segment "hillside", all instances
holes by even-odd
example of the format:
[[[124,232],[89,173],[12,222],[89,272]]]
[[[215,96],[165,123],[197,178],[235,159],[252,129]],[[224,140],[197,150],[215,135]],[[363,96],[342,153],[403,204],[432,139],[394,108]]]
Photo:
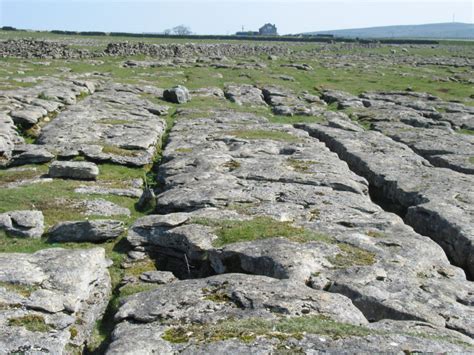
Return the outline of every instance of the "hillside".
[[[466,23],[441,23],[437,24],[410,25],[398,26],[390,26],[336,30],[305,33],[308,34],[333,34],[337,36],[348,37],[377,38],[390,38],[394,37],[401,38],[425,38],[448,39],[474,39],[474,25]]]

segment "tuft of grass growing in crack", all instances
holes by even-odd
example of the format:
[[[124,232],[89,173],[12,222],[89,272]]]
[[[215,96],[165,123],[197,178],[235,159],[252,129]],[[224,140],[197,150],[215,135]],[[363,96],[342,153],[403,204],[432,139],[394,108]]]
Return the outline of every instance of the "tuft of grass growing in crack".
[[[313,165],[317,164],[317,162],[308,160],[301,160],[292,158],[288,158],[286,162],[288,166],[292,168],[295,171],[302,173],[310,173],[310,169]]]
[[[455,131],[457,132],[456,133],[468,135],[474,135],[474,130],[472,129],[459,129]]]
[[[4,288],[8,291],[10,291],[18,294],[24,297],[30,297],[32,293],[39,289],[40,288],[36,285],[30,285],[20,284],[5,282],[0,282],[0,288]]]
[[[300,227],[295,227],[289,222],[281,222],[268,217],[256,217],[250,220],[217,220],[197,218],[192,221],[194,223],[209,226],[215,228],[214,232],[219,238],[212,243],[216,247],[220,247],[233,243],[280,237],[286,238],[291,241],[302,243],[316,241],[327,243],[331,243],[332,239],[326,235],[313,232]]]
[[[318,116],[296,115],[291,116],[271,115],[267,115],[267,117],[270,123],[285,124],[308,123],[325,123],[327,122],[325,118]]]
[[[281,340],[286,340],[291,338],[302,339],[305,334],[316,334],[336,339],[359,336],[360,337],[374,334],[375,331],[359,326],[334,321],[324,316],[319,315],[315,316],[309,316],[286,318],[282,318],[275,320],[267,320],[258,318],[240,319],[234,319],[222,321],[216,324],[209,324],[201,325],[195,324],[171,328],[165,331],[162,337],[165,340],[172,343],[186,343],[190,341],[201,343],[210,343],[230,339],[237,339],[246,343],[250,343],[254,341],[259,337],[274,338]]]
[[[230,169],[228,170],[233,171],[239,168],[240,168],[241,165],[240,162],[239,162],[235,160],[231,160],[223,164],[224,167]]]
[[[373,265],[376,261],[375,254],[361,248],[345,243],[338,243],[337,245],[342,252],[327,258],[332,263],[334,268],[343,269],[348,268],[354,266],[364,266]]]
[[[7,321],[9,326],[23,327],[27,330],[33,332],[48,332],[54,328],[47,324],[46,323],[44,317],[40,315],[26,315],[21,317],[11,318]]]
[[[301,141],[301,139],[289,133],[281,131],[261,130],[256,129],[254,130],[233,130],[226,133],[233,136],[237,138],[252,140],[262,140],[266,139],[271,140],[289,142],[296,143]]]
[[[115,146],[109,145],[103,145],[102,150],[103,153],[107,154],[118,155],[118,156],[133,157],[140,156],[143,152],[144,151],[138,150],[126,149]]]
[[[96,122],[101,124],[116,125],[121,125],[133,123],[132,121],[120,119],[109,119],[105,118],[98,121]]]

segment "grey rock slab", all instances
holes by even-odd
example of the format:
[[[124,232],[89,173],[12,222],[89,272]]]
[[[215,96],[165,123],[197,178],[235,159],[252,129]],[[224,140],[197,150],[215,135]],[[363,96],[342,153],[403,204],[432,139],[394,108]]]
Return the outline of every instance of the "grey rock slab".
[[[289,316],[296,316],[304,314],[324,315],[338,321],[358,325],[367,323],[363,315],[351,304],[350,300],[340,295],[330,294],[308,288],[304,284],[296,283],[286,280],[278,280],[262,276],[252,276],[240,274],[226,274],[198,280],[184,280],[160,287],[155,290],[134,295],[128,298],[120,308],[115,317],[118,322],[127,319],[147,323],[160,319],[169,324],[176,324],[183,321],[194,323],[199,322],[209,323],[233,317],[241,318],[258,317],[269,319],[275,319],[277,314],[283,314]],[[229,300],[221,304],[213,302],[208,296],[218,294]]]
[[[93,220],[89,221],[67,222],[61,222],[53,226],[48,232],[49,240],[53,242],[102,242],[119,237],[125,230],[123,222],[111,220]]]
[[[100,248],[81,250],[69,250],[54,248],[40,251],[32,254],[12,253],[0,253],[0,300],[2,307],[0,314],[0,348],[7,353],[15,352],[34,353],[64,353],[70,344],[81,349],[91,334],[96,322],[105,310],[111,290],[111,285],[104,250]],[[20,324],[23,317],[35,317],[40,322],[44,322],[44,331],[29,330]]]
[[[98,186],[83,186],[79,187],[74,190],[76,193],[83,194],[111,195],[124,196],[134,198],[138,198],[142,195],[143,191],[140,189],[131,187],[129,188],[112,188],[105,186]]]
[[[29,144],[28,145],[16,146],[14,152],[14,154],[10,163],[11,166],[17,166],[31,164],[41,164],[49,162],[55,158],[55,155],[48,150],[40,146]]]
[[[441,328],[436,328],[437,333],[432,331],[434,326],[418,322],[414,324],[410,322],[397,322],[389,327],[387,324],[377,324],[371,325],[367,328],[369,335],[352,336],[348,335],[337,338],[333,338],[324,334],[305,334],[300,337],[290,337],[286,340],[280,337],[268,335],[261,336],[256,339],[245,342],[235,338],[223,340],[197,342],[190,336],[191,341],[179,344],[168,342],[162,338],[170,328],[159,323],[160,322],[139,325],[127,322],[121,322],[114,331],[111,345],[106,354],[133,354],[138,346],[142,354],[207,354],[211,353],[240,354],[251,354],[268,355],[284,351],[291,353],[302,352],[309,354],[320,352],[342,354],[384,352],[384,353],[425,352],[442,352],[446,351],[459,352],[470,352],[472,348],[472,343],[470,339],[461,337]],[[371,329],[374,334],[369,334]]]
[[[19,135],[17,131],[13,121],[9,115],[0,112],[0,166],[6,166],[9,162],[11,160],[14,148],[15,143],[20,143],[23,139]]]
[[[104,216],[114,216],[119,215],[128,216],[132,215],[129,209],[116,204],[104,199],[96,199],[94,200],[85,200],[74,205],[77,207],[86,210],[83,214],[87,215]]]
[[[473,219],[472,198],[474,182],[471,176],[446,169],[434,167],[423,158],[414,152],[405,145],[394,141],[378,132],[354,132],[316,125],[299,125],[312,135],[326,142],[329,148],[339,154],[355,172],[367,178],[372,185],[380,190],[385,200],[390,200],[407,209],[411,209],[410,216],[410,221],[418,221],[412,226],[424,234],[429,228],[429,236],[440,244],[455,264],[462,267],[472,275],[474,271],[474,267],[472,263],[474,230],[472,224]]]
[[[342,352],[380,351],[381,348],[388,352],[417,351],[470,351],[474,343],[471,338],[462,335],[457,332],[422,322],[389,320],[368,324],[344,298],[335,299],[330,294],[323,292],[313,293],[302,284],[289,281],[238,274],[228,274],[197,280],[185,280],[162,286],[154,290],[134,295],[125,300],[117,315],[118,323],[112,335],[112,342],[106,354],[132,353],[139,343],[143,353],[150,354],[157,352],[168,354],[176,353],[203,354],[216,351],[234,354],[247,353],[270,354],[280,350],[313,352],[317,351]],[[167,341],[165,335],[168,331],[179,327],[184,332],[193,325],[199,326],[206,335],[211,335],[211,327],[219,329],[220,322],[230,321],[238,324],[248,319],[258,318],[262,322],[293,321],[297,322],[315,316],[325,316],[340,327],[343,323],[348,332],[334,337],[324,326],[317,330],[309,329],[300,336],[283,336],[284,330],[274,335],[265,333],[245,342],[235,336],[225,340],[198,339],[199,335],[192,332],[185,333],[189,340],[179,343]],[[329,309],[334,301],[338,302],[334,309]],[[252,334],[251,326],[247,325],[248,333]],[[354,330],[360,333],[356,335],[349,334]]]
[[[427,128],[415,127],[411,127],[402,123],[395,123],[379,122],[374,125],[374,129],[379,130],[389,137],[399,142],[406,144],[418,154],[422,156],[436,166],[441,167],[449,168],[456,171],[468,174],[474,174],[474,165],[468,159],[474,155],[474,137],[470,135],[459,134],[449,130],[432,127]]]
[[[152,103],[141,96],[141,91],[118,84],[107,84],[101,90],[63,111],[50,123],[44,127],[38,139],[36,144],[51,146],[59,151],[80,152],[85,156],[98,161],[108,161],[123,165],[142,166],[151,163],[159,141],[165,129],[166,123],[158,116],[164,113],[164,107]]]
[[[164,99],[173,103],[182,104],[187,102],[191,100],[191,96],[188,89],[184,86],[178,85],[178,86],[168,89],[163,92],[163,97]]]
[[[322,109],[321,104],[322,100],[313,98],[307,96],[304,98],[305,94],[300,98],[295,93],[288,89],[277,86],[265,86],[262,90],[265,100],[272,108],[273,113],[278,115],[291,116],[297,115],[316,116],[326,111]]]
[[[263,95],[261,90],[254,86],[245,84],[243,85],[236,85],[232,84],[226,86],[224,90],[225,96],[229,101],[236,103],[239,105],[266,106],[266,104],[263,98]]]
[[[221,89],[217,87],[203,87],[205,88],[194,89],[196,90],[191,90],[190,93],[194,96],[203,97],[207,97],[224,98],[224,91]]]
[[[50,165],[48,173],[50,177],[55,178],[75,179],[80,180],[95,180],[99,174],[99,169],[97,165],[93,163],[89,162],[71,161],[55,161]]]
[[[213,112],[208,118],[184,119],[183,110],[177,114],[177,121],[170,134],[158,175],[163,192],[158,195],[157,210],[161,215],[138,220],[129,232],[128,240],[136,250],[144,250],[162,260],[164,268],[183,278],[207,276],[211,274],[231,272],[257,274],[307,283],[312,287],[346,295],[372,320],[379,321],[381,317],[399,320],[420,320],[443,327],[448,326],[470,335],[472,312],[468,306],[472,287],[462,270],[452,266],[440,246],[432,240],[414,232],[399,216],[386,212],[368,197],[368,182],[350,170],[348,166],[321,142],[284,125],[277,126],[253,119],[245,122],[230,111]],[[376,161],[381,170],[380,175],[366,175],[369,182],[383,188],[385,176],[393,178],[386,190],[393,194],[398,193],[395,182],[400,181],[408,192],[404,197],[405,201],[423,202],[424,195],[438,193],[437,205],[448,211],[442,200],[456,190],[449,185],[449,180],[462,175],[442,168],[443,173],[434,170],[422,196],[415,190],[420,183],[413,174],[428,174],[432,166],[406,146],[376,132],[365,132],[348,125],[343,129],[314,125],[322,130],[333,130],[347,137],[347,142],[364,151],[368,161],[357,161],[360,171]],[[273,235],[255,236],[245,240],[224,241],[221,233],[241,225],[244,231],[259,222],[258,218],[273,219],[275,225],[291,227],[304,234],[302,240],[291,235],[285,240],[278,230]],[[470,204],[470,194],[449,197],[467,212]],[[464,217],[453,209],[451,213],[458,220],[464,218],[464,226],[469,225],[467,213]],[[163,224],[163,219],[177,219],[176,226]],[[332,112],[331,116],[345,122],[347,117]],[[469,176],[459,181],[468,187]]]
[[[37,123],[42,117],[46,116],[48,112],[43,108],[35,106],[31,106],[22,110],[14,111],[11,112],[10,115],[16,124],[21,125],[28,127],[33,125]]]
[[[39,238],[42,236],[44,229],[44,218],[41,211],[13,211],[1,214],[0,215],[0,229],[3,229],[9,235],[13,237],[28,238]]]

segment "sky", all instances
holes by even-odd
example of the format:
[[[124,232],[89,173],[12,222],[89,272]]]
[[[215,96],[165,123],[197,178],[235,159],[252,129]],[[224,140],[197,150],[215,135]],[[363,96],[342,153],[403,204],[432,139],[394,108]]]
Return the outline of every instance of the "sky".
[[[293,1],[273,0],[135,0],[0,0],[0,26],[11,26],[24,29],[45,30],[60,30],[151,33],[161,32],[168,28],[183,24],[198,34],[232,34],[241,30],[256,30],[267,22],[276,24],[280,34],[377,26],[453,22],[474,23],[474,0],[327,0],[297,0]]]

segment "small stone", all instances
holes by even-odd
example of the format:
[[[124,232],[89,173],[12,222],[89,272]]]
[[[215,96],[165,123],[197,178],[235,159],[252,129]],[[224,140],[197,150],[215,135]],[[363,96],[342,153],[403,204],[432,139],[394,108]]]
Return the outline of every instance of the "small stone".
[[[147,271],[140,275],[140,280],[149,283],[163,284],[167,284],[177,280],[177,279],[173,274],[172,272],[160,271]]]
[[[144,260],[147,256],[148,255],[144,252],[140,251],[129,251],[128,254],[127,254],[130,259],[135,261]]]

